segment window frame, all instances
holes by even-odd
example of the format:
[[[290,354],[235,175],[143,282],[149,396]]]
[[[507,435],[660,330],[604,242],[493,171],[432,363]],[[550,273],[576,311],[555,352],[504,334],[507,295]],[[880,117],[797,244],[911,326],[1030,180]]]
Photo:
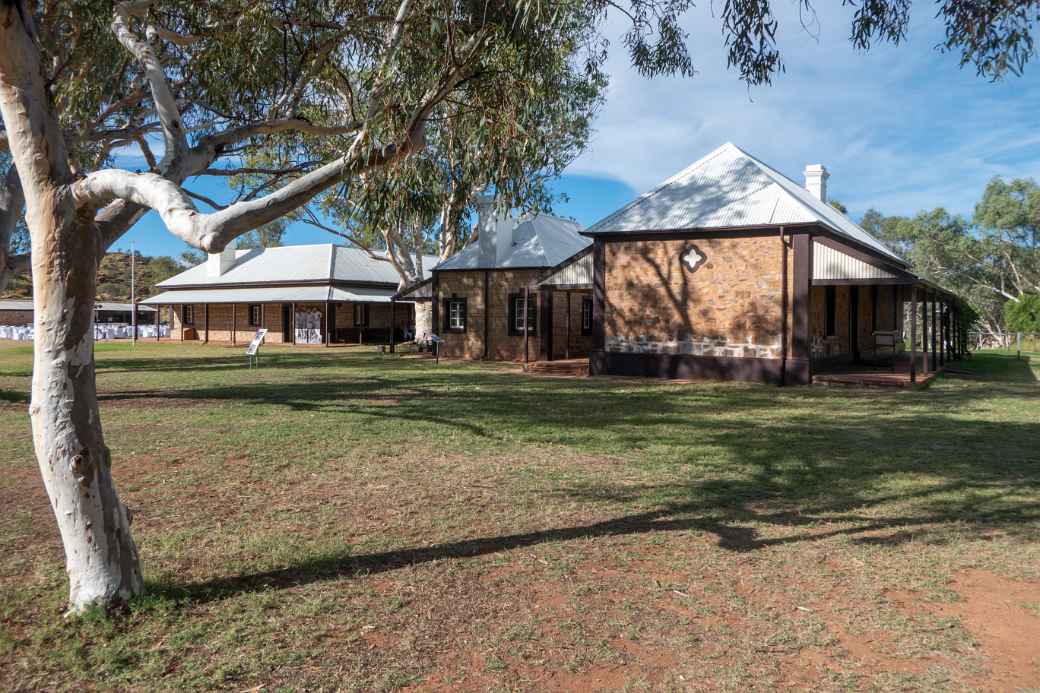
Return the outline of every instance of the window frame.
[[[508,316],[508,322],[507,331],[510,336],[522,336],[524,332],[519,321],[521,317],[518,302],[525,300],[523,292],[509,293]],[[527,305],[527,334],[532,335],[538,335],[538,299],[536,294],[529,293]]]
[[[466,332],[468,327],[468,301],[466,298],[454,297],[444,298],[444,311],[443,328],[446,333],[451,333],[458,334]],[[452,308],[457,305],[459,309],[460,326],[453,326]]]
[[[181,321],[183,326],[194,326],[195,324],[194,304],[182,304],[181,309]]]
[[[581,304],[580,315],[581,335],[587,336],[592,334],[593,326],[593,316],[594,306],[592,298],[583,296]],[[588,324],[585,323],[586,314],[588,318]]]
[[[354,303],[352,306],[352,315],[353,325],[356,327],[368,327],[370,322],[370,305],[366,303]]]
[[[261,327],[261,304],[247,304],[247,322],[249,327]],[[255,320],[254,317],[254,309],[255,311]]]

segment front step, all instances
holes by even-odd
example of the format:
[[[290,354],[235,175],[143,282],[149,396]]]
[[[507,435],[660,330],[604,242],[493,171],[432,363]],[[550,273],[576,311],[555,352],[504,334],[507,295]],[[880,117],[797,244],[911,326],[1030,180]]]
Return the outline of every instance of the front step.
[[[529,363],[524,367],[525,371],[532,374],[565,377],[587,377],[589,374],[589,364],[588,359],[571,359],[567,360],[543,361],[537,361]]]

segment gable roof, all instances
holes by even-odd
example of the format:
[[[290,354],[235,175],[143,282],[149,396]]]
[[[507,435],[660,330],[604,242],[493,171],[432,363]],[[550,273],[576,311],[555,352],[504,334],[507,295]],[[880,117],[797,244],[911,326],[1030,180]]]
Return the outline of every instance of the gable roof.
[[[509,243],[481,243],[479,239],[435,267],[436,271],[449,270],[504,269],[513,268],[548,268],[556,265],[591,244],[591,240],[581,235],[581,226],[575,222],[546,214],[524,216],[517,220],[510,216],[496,218],[492,232],[496,234],[505,233],[511,234]]]
[[[298,283],[335,282],[397,285],[401,279],[389,261],[373,258],[363,250],[328,244],[284,246],[260,249],[236,249],[234,263],[225,273],[217,277],[208,276],[206,261],[155,285],[160,288],[171,289],[193,286],[208,286],[217,287],[231,285],[277,283],[286,284]],[[425,256],[424,261],[424,274],[428,275],[430,270],[437,261],[437,257]],[[385,257],[385,253],[375,253]]]
[[[831,206],[821,201],[803,187],[733,144],[726,143],[649,191],[590,227],[584,232],[589,235],[621,233],[764,226],[804,223],[817,223],[844,237],[854,240],[903,265],[905,261],[874,237]]]

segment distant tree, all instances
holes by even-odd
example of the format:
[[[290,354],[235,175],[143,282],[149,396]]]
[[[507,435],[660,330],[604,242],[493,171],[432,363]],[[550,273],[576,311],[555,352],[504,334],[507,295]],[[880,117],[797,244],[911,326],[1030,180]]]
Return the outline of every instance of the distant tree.
[[[1040,294],[1029,294],[1023,296],[1017,301],[1008,301],[1004,307],[1006,326],[1010,332],[1021,332],[1033,334],[1040,334]]]
[[[847,214],[848,210],[846,206],[841,202],[837,200],[830,200],[829,205],[838,211],[843,214]]]
[[[267,224],[246,233],[239,237],[237,241],[237,248],[255,249],[281,246],[288,224],[288,220],[284,218]]]

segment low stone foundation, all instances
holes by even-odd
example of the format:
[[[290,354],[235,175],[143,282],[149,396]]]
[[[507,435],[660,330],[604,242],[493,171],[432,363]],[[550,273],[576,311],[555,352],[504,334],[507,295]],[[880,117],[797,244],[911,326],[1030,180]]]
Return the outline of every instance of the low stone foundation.
[[[780,345],[762,345],[750,343],[733,343],[723,339],[704,339],[677,341],[653,341],[643,337],[632,339],[617,337],[607,338],[606,351],[618,353],[667,354],[683,355],[740,358],[778,359],[781,355]]]

